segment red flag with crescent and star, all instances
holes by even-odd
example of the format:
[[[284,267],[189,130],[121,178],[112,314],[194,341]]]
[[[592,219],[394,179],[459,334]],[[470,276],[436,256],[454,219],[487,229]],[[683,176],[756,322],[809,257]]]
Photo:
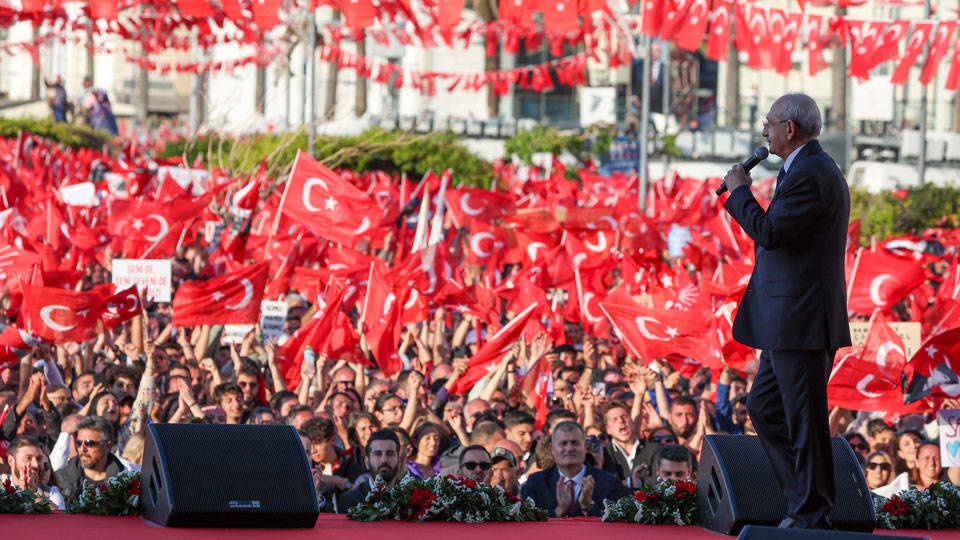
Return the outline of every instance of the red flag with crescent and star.
[[[186,281],[178,288],[173,300],[173,315],[172,322],[175,327],[192,326],[207,324],[252,324],[258,322],[261,302],[267,280],[268,264],[264,262],[204,281]]]

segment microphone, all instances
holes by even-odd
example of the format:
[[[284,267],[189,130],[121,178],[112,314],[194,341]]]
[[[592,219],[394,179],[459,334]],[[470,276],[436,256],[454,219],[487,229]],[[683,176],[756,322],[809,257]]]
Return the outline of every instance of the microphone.
[[[759,146],[755,151],[746,161],[741,164],[745,172],[748,172],[758,164],[769,156],[769,152],[767,148],[763,146]],[[719,196],[726,192],[728,189],[725,183],[724,183],[714,191],[718,197]]]

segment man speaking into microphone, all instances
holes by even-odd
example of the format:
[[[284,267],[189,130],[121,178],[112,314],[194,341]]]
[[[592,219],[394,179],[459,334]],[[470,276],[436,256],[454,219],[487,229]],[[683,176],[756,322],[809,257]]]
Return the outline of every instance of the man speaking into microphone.
[[[769,151],[784,160],[770,206],[765,212],[750,191],[751,180],[741,165],[735,165],[726,175],[723,182],[731,194],[723,206],[755,242],[755,266],[733,326],[733,336],[738,342],[761,350],[760,366],[747,400],[748,411],[786,497],[788,513],[779,526],[787,528],[830,528],[827,517],[834,503],[835,488],[827,406],[827,383],[836,350],[851,343],[847,316],[844,258],[850,204],[849,191],[840,169],[817,141],[821,128],[820,110],[812,98],[803,94],[787,94],[775,101],[764,121],[762,134],[769,142]]]

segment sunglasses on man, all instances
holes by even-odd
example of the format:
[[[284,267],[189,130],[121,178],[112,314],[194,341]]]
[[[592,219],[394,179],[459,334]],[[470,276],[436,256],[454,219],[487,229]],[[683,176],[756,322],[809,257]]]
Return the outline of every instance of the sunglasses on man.
[[[463,462],[462,467],[470,471],[476,470],[479,467],[480,470],[485,471],[490,470],[492,466],[492,462]]]
[[[88,440],[77,440],[76,443],[77,448],[89,447],[94,448],[98,447],[104,444],[104,441]]]

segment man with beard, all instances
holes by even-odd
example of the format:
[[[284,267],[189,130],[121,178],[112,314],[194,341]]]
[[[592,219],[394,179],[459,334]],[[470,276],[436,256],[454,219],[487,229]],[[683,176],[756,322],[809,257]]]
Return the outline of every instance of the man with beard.
[[[696,430],[698,418],[698,409],[695,401],[688,396],[679,396],[672,401],[669,408],[669,416],[668,420],[670,425],[679,438],[679,444],[688,445]]]
[[[406,457],[402,452],[399,439],[395,432],[389,429],[380,429],[371,435],[365,448],[365,452],[369,474],[362,475],[358,478],[354,487],[343,494],[340,499],[339,510],[344,513],[351,508],[364,501],[374,485],[377,476],[382,478],[387,487],[391,487],[406,474],[406,469],[403,465],[406,461]]]
[[[60,482],[60,488],[68,505],[81,491],[84,485],[98,487],[105,484],[109,478],[117,475],[124,470],[124,464],[108,450],[114,445],[114,431],[112,425],[103,417],[93,416],[81,420],[77,427],[76,442],[77,456],[69,460],[64,467],[57,472]]]

